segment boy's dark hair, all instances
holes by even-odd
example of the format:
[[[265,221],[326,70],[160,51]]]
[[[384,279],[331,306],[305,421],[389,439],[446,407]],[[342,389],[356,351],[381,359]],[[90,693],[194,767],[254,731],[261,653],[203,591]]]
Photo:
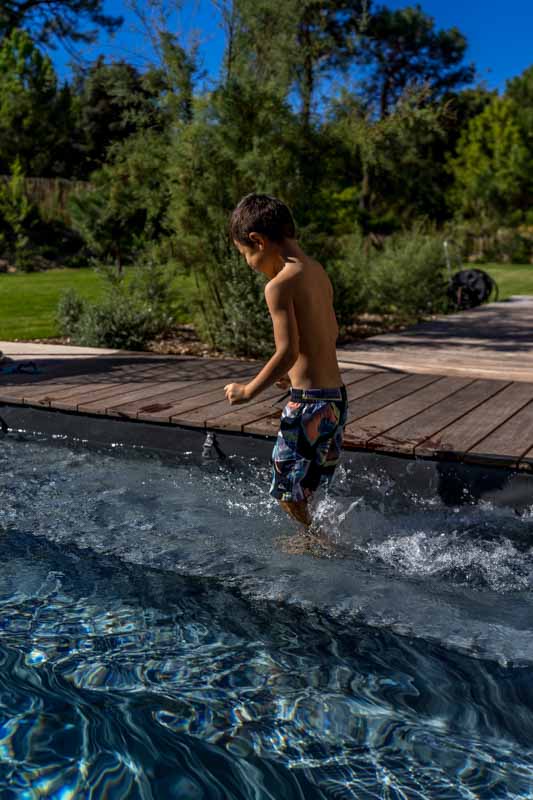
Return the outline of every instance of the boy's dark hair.
[[[242,198],[232,214],[230,224],[230,233],[233,240],[248,246],[254,246],[253,241],[248,237],[251,232],[261,233],[276,242],[295,237],[295,224],[290,210],[283,202],[269,195],[251,193]]]

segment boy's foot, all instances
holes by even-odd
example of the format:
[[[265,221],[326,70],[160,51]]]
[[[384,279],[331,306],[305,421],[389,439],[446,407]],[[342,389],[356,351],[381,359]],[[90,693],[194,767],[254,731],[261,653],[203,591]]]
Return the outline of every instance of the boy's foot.
[[[321,558],[325,557],[330,558],[338,556],[339,554],[333,540],[325,535],[322,531],[312,532],[308,529],[301,529],[297,532],[285,537],[280,537],[275,540],[275,543],[284,553],[292,555],[301,555],[306,554]]]

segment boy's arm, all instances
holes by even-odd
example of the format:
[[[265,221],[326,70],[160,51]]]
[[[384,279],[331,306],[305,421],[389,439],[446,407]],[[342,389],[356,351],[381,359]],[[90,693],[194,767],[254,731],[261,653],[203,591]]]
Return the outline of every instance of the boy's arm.
[[[240,384],[229,384],[226,388],[226,396],[230,402],[246,402],[285,376],[290,368],[294,365],[299,353],[299,337],[293,303],[292,295],[285,281],[281,285],[271,281],[265,288],[265,297],[272,320],[276,350],[274,354],[256,377],[243,388],[242,394],[237,391],[231,391]]]
[[[265,297],[272,320],[276,350],[274,354],[256,377],[247,384],[247,396],[251,399],[280,379],[286,376],[288,371],[297,360],[299,352],[299,337],[292,295],[289,288],[288,282],[278,283],[271,281],[265,286]]]

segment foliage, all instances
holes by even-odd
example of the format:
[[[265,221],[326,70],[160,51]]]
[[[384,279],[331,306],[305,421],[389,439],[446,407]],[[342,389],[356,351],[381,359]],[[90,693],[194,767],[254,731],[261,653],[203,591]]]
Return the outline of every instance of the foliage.
[[[370,16],[368,25],[360,39],[356,55],[358,62],[369,69],[370,75],[361,83],[365,98],[373,100],[382,118],[388,114],[405,91],[414,84],[428,86],[430,99],[434,100],[450,89],[472,82],[475,72],[474,66],[462,64],[467,46],[466,39],[457,28],[435,31],[434,20],[418,6],[409,6],[402,9],[392,10],[386,7],[380,7]]]
[[[163,186],[155,167],[161,154],[159,138],[154,134],[147,133],[127,140],[122,147],[115,150],[114,159],[93,174],[90,187],[85,191],[71,195],[69,199],[69,211],[73,227],[82,237],[95,256],[107,262],[113,260],[119,270],[135,256],[159,231],[166,199]]]
[[[368,275],[370,267],[370,261],[369,254],[370,246],[366,244],[360,231],[337,239],[339,252],[335,258],[325,260],[327,271],[333,286],[335,311],[341,334],[345,328],[352,323],[356,315],[366,310],[368,303]]]
[[[58,321],[62,334],[70,336],[74,343],[87,346],[135,350],[142,349],[146,342],[170,330],[175,322],[174,296],[171,287],[172,276],[166,268],[151,263],[136,271],[132,279],[117,274],[112,270],[103,268],[101,272],[107,283],[107,289],[101,302],[92,303],[85,301],[72,291],[64,293],[58,305]]]
[[[528,206],[528,188],[533,185],[533,153],[529,152],[516,120],[516,108],[512,99],[496,97],[481,113],[470,121],[459,142],[456,157],[450,160],[450,167],[456,181],[450,192],[451,202],[459,212],[468,217],[481,217],[519,222]]]
[[[533,65],[525,69],[523,73],[508,81],[507,82],[505,96],[514,102],[515,118],[530,152],[533,147]]]
[[[24,179],[20,163],[17,159],[13,165],[10,179],[0,183],[0,232],[2,236],[2,241],[9,257],[10,255],[16,267],[25,271],[31,271],[33,267],[32,254],[30,244],[29,232],[36,224],[38,220],[38,215],[35,207],[30,201],[25,190]]]
[[[0,41],[0,174],[6,174],[11,164],[18,158],[24,173],[33,176],[64,175],[68,170],[74,157],[71,143],[73,124],[70,87],[59,88],[56,75],[50,59],[42,54],[25,31],[15,30],[9,36]]]
[[[273,348],[272,326],[264,297],[264,279],[253,272],[236,252],[230,250],[218,266],[220,279],[218,286],[217,298],[202,290],[202,284],[200,280],[197,302],[202,304],[201,314],[198,319],[200,331],[213,347],[242,356],[261,357],[271,355]]]
[[[112,34],[122,23],[122,18],[105,14],[103,10],[103,0],[9,0],[9,2],[3,2],[0,8],[0,37],[8,37],[16,29],[25,28],[38,42],[53,46],[56,39],[67,45],[71,42],[90,43],[96,41],[97,29],[87,27],[87,23],[99,26]]]
[[[410,320],[423,318],[428,315],[446,310],[446,290],[445,257],[443,243],[440,237],[418,232],[396,235],[386,241],[381,251],[376,251],[371,254],[367,280],[369,304],[369,310],[384,314],[392,313]]]
[[[74,85],[76,94],[76,136],[81,157],[78,167],[78,177],[85,177],[107,162],[109,148],[113,145],[124,141],[146,127],[158,127],[162,122],[158,104],[161,82],[151,73],[142,74],[134,67],[122,59],[107,64],[101,55],[87,70],[78,71]]]
[[[392,111],[382,118],[377,117],[374,108],[363,105],[357,97],[347,92],[341,92],[339,99],[333,106],[332,129],[340,142],[353,153],[355,163],[359,165],[356,177],[360,182],[356,220],[368,232],[377,227],[372,223],[376,212],[381,216],[388,213],[390,224],[390,212],[396,213],[397,217],[410,221],[420,215],[421,210],[427,207],[428,196],[431,192],[428,177],[432,170],[431,147],[442,135],[447,113],[447,106],[436,106],[428,102],[427,89],[408,89],[400,97]],[[377,184],[383,189],[388,188],[386,205],[381,202],[375,189]],[[404,184],[406,172],[413,176],[407,188]],[[427,164],[426,172],[421,171],[422,163]]]

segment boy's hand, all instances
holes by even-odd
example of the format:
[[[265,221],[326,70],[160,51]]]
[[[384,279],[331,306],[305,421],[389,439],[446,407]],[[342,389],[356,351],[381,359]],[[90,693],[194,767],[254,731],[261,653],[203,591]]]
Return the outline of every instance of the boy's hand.
[[[226,398],[231,405],[245,403],[251,399],[248,393],[246,385],[237,383],[226,384],[224,388]]]

